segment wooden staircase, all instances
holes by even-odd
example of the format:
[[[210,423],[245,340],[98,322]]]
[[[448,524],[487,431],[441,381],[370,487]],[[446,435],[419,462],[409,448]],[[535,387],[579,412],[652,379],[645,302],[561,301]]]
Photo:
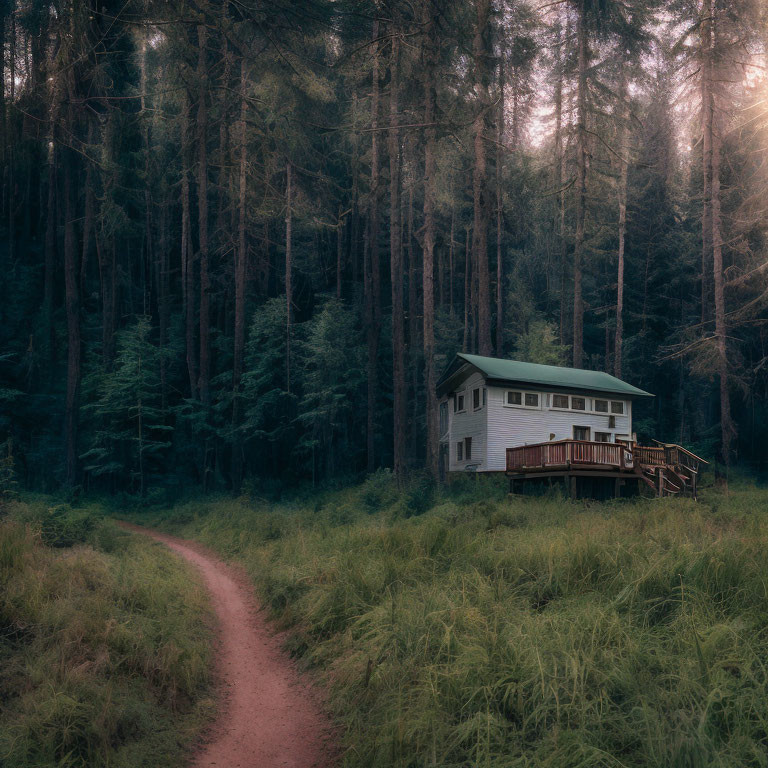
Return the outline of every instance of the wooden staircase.
[[[654,441],[658,445],[654,447],[637,446],[633,447],[634,471],[659,497],[670,496],[690,496],[695,499],[697,495],[698,478],[702,465],[709,463],[677,444],[667,444]]]

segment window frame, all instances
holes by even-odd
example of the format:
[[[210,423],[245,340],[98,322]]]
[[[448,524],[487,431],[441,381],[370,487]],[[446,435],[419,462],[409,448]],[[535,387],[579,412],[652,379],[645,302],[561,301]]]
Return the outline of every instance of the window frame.
[[[620,415],[624,416],[626,413],[626,407],[624,401],[618,401],[610,400],[610,414],[615,416]],[[620,410],[615,410],[613,406],[620,406]]]
[[[463,439],[456,442],[456,462],[459,463],[464,461],[464,456],[463,451],[464,447],[464,443]]]
[[[472,436],[468,436],[464,438],[464,462],[472,462]]]
[[[472,389],[472,405],[473,413],[482,409],[484,405],[483,398],[481,391],[484,387],[476,387]],[[477,404],[474,403],[477,399]]]
[[[466,391],[462,391],[454,393],[454,408],[453,412],[456,414],[461,413],[466,413]],[[459,399],[461,399],[462,407],[459,407]]]
[[[557,410],[561,410],[565,411],[570,410],[570,396],[568,395],[557,393],[553,393],[552,397],[552,401],[551,408]],[[555,398],[564,398],[566,405],[564,406],[555,404]]]
[[[601,398],[594,398],[593,401],[593,412],[602,414],[610,415],[610,400]],[[605,410],[598,409],[597,404],[598,402],[605,403]]]
[[[592,430],[590,426],[582,425],[573,425],[573,439],[577,441],[587,442],[591,442]],[[586,430],[587,434],[587,438],[580,438],[576,437],[576,429],[581,430]]]
[[[542,410],[542,393],[538,391],[530,390],[508,388],[504,390],[503,408],[517,408],[531,410]],[[509,403],[508,399],[510,393],[516,393],[520,395],[521,401],[519,404],[515,403]],[[525,401],[527,395],[535,395],[537,398],[537,405],[527,405]]]
[[[588,410],[587,406],[588,402],[586,397],[582,396],[575,396],[571,395],[570,398],[571,409],[569,410],[580,412],[587,412]],[[583,402],[583,408],[578,408],[574,406],[574,400],[578,400]]]
[[[609,432],[595,431],[594,436],[594,442],[597,442],[610,444],[614,443],[613,437],[613,433]],[[599,436],[603,436],[609,438],[605,440],[599,439]]]

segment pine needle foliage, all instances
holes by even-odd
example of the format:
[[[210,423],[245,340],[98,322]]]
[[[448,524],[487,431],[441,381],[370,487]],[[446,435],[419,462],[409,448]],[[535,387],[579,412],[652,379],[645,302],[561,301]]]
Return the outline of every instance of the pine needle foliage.
[[[160,360],[163,353],[151,340],[152,328],[150,318],[142,317],[118,335],[117,354],[112,371],[100,373],[97,398],[88,408],[98,421],[90,450],[82,455],[86,470],[95,476],[110,475],[127,479],[130,488],[144,495],[147,479],[170,446],[170,434],[173,428],[167,422],[168,415],[162,404],[160,385]]]

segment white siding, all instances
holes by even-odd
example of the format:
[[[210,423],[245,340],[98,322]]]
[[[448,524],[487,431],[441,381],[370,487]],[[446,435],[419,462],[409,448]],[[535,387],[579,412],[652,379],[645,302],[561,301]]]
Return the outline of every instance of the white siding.
[[[486,447],[488,405],[482,405],[482,391],[480,409],[475,411],[472,404],[472,390],[477,387],[481,388],[485,387],[485,381],[480,373],[475,373],[464,381],[455,394],[465,394],[465,412],[453,413],[453,397],[447,397],[449,425],[448,433],[449,451],[449,471],[466,471],[467,469],[486,470]],[[472,460],[457,462],[457,443],[468,437],[472,437]]]
[[[615,428],[609,428],[609,414],[592,412],[594,397],[573,391],[574,396],[586,397],[587,411],[551,409],[552,393],[540,393],[541,409],[523,408],[505,405],[505,394],[509,388],[488,387],[488,435],[487,440],[488,460],[483,468],[488,471],[504,471],[506,467],[506,448],[528,444],[573,438],[573,426],[582,426],[591,428],[590,438],[594,440],[595,432],[611,433],[613,442],[618,436],[631,436],[631,402],[624,400],[624,415],[615,415]],[[619,400],[617,397],[599,396],[599,399]]]
[[[586,411],[552,409],[552,394],[531,388],[521,391],[539,394],[539,408],[504,405],[509,387],[487,386],[481,373],[475,373],[464,381],[456,392],[465,396],[465,412],[454,413],[454,397],[445,397],[440,401],[448,404],[448,432],[440,437],[440,442],[449,445],[449,471],[504,471],[506,467],[506,448],[552,440],[573,439],[575,425],[590,428],[590,439],[594,439],[596,432],[610,433],[612,442],[618,438],[632,439],[632,402],[624,399],[624,414],[594,413],[594,398],[617,401],[622,398],[608,395],[592,395],[574,391],[566,393],[586,399]],[[457,462],[457,443],[472,437],[472,460]],[[486,387],[486,404],[474,411],[472,402],[472,389]],[[615,416],[615,427],[609,427],[611,415]]]

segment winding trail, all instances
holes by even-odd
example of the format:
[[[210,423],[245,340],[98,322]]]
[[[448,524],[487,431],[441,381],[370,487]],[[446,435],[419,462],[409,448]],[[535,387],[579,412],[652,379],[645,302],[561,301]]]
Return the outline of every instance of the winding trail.
[[[334,765],[333,732],[310,684],[300,676],[292,662],[281,649],[279,638],[270,631],[253,595],[253,588],[241,573],[199,544],[127,523],[120,524],[128,530],[149,536],[165,545],[200,570],[219,623],[219,639],[217,651],[217,674],[224,694],[220,713],[207,741],[192,761],[194,768],[330,768]]]

